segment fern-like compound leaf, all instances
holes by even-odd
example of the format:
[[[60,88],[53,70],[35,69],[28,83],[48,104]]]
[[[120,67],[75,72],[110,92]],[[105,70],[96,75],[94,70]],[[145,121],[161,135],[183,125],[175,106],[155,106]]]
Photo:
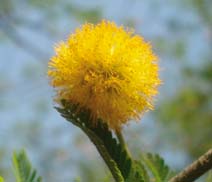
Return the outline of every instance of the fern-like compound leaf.
[[[42,182],[42,178],[39,176],[37,174],[36,170],[32,168],[31,162],[29,160],[27,156],[25,151],[23,150],[19,151],[21,152],[14,152],[13,157],[13,162],[14,172],[16,180],[16,182]]]

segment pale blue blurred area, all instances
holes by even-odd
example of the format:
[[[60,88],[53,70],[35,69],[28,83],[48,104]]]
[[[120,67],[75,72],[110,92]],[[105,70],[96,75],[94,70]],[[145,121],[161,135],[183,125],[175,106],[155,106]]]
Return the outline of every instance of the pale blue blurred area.
[[[54,91],[48,84],[47,71],[47,63],[54,53],[53,47],[60,41],[66,39],[69,34],[77,27],[86,21],[86,19],[80,21],[72,16],[68,16],[59,6],[53,7],[56,18],[52,15],[44,17],[45,9],[37,10],[30,8],[24,0],[14,1],[17,7],[14,13],[19,18],[27,19],[32,24],[28,26],[14,25],[12,21],[10,26],[14,26],[19,37],[13,37],[13,33],[11,28],[6,26],[4,17],[0,16],[0,124],[0,148],[5,148],[5,157],[1,162],[3,166],[11,167],[11,154],[13,150],[25,148],[33,162],[45,177],[46,182],[51,180],[64,182],[69,181],[80,175],[77,165],[80,160],[89,162],[99,157],[95,149],[81,131],[64,120],[53,107],[55,105],[53,101]],[[142,35],[147,41],[151,42],[156,53],[159,56],[161,69],[160,73],[163,84],[160,88],[160,93],[156,99],[156,103],[174,93],[183,82],[179,71],[182,64],[197,67],[202,63],[201,57],[209,51],[209,44],[207,30],[198,16],[181,2],[175,1],[153,0],[146,0],[88,1],[70,1],[79,7],[85,8],[100,8],[102,11],[102,18],[114,21],[119,25],[126,24],[126,20],[134,20],[131,23],[135,25],[135,32]],[[142,119],[141,123],[132,123],[125,127],[124,132],[131,147],[133,141],[138,140],[141,150],[153,151],[162,155],[170,166],[178,168],[184,166],[188,160],[183,150],[180,150],[167,145],[166,140],[162,140],[162,135],[158,126],[157,121],[152,115],[150,110]],[[185,41],[187,44],[185,48],[185,56],[181,60],[173,55],[172,45],[181,40]],[[159,40],[170,42],[170,48],[157,47]],[[98,159],[96,165],[104,165],[100,158]],[[178,142],[183,138],[172,138]],[[77,137],[80,143],[75,142]],[[24,39],[24,43],[20,41]]]

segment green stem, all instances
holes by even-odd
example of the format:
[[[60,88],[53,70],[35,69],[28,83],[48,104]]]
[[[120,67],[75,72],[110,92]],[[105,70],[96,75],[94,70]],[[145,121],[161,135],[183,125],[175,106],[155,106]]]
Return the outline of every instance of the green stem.
[[[104,144],[100,138],[91,130],[81,123],[76,121],[72,118],[73,119],[66,118],[67,120],[71,122],[75,125],[82,129],[92,142],[96,147],[98,151],[108,167],[111,172],[111,173],[114,178],[116,182],[124,182],[124,179],[116,163],[111,157],[108,152]]]
[[[95,128],[89,123],[91,123],[89,120],[90,116],[88,112],[86,111],[80,113],[74,114],[75,113],[76,113],[75,107],[64,101],[62,102],[64,108],[60,108],[56,107],[56,108],[66,120],[70,122],[78,127],[82,129],[96,147],[98,151],[108,167],[112,174],[116,182],[124,182],[124,178],[118,166],[118,165],[111,155],[105,144],[105,138],[102,138],[102,135],[97,132]],[[112,137],[111,133],[105,129],[105,132],[109,132],[107,134],[111,137]],[[99,128],[101,132],[104,132],[103,126]]]
[[[129,157],[131,158],[131,155],[129,150],[126,144],[123,136],[121,131],[116,130],[115,132],[117,137],[120,144],[126,151]]]
[[[124,182],[124,180],[119,169],[118,168],[117,164],[115,162],[110,156],[102,141],[97,137],[96,136],[92,131],[84,130],[83,130],[88,136],[93,143],[96,147],[101,156],[107,165],[111,172],[116,182]]]

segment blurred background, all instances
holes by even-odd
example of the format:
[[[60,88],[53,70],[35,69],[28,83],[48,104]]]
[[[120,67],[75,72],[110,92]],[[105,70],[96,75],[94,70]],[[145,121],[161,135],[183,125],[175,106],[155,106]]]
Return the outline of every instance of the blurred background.
[[[154,50],[160,59],[160,76],[164,83],[160,87],[160,94],[157,96],[155,110],[147,113],[139,123],[132,123],[124,128],[124,134],[131,151],[135,157],[139,157],[139,152],[144,151],[158,153],[163,157],[168,165],[177,171],[184,167],[212,146],[212,41],[212,0],[174,0],[170,1],[160,0],[118,0],[114,1],[102,0],[59,0],[0,0],[0,174],[8,181],[14,181],[11,171],[11,155],[14,150],[25,148],[32,162],[46,182],[71,182],[76,181],[80,178],[82,182],[100,182],[109,177],[109,172],[96,150],[84,134],[77,128],[64,120],[53,107],[54,105],[53,99],[54,93],[52,88],[48,85],[47,70],[47,63],[54,54],[53,46],[61,40],[65,40],[75,28],[86,22],[95,23],[102,19],[114,20],[118,25],[123,25],[135,28],[136,33],[140,34],[153,45]],[[198,181],[204,181],[203,177]]]

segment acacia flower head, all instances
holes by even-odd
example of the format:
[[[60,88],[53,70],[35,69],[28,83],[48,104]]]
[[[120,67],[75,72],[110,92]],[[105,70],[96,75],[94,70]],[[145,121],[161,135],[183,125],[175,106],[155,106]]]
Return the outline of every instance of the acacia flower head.
[[[59,43],[55,49],[56,54],[49,63],[48,75],[50,78],[50,83],[56,90],[56,100],[59,101],[63,99],[77,105],[79,110],[83,108],[89,110],[92,116],[91,121],[95,124],[97,118],[101,118],[112,129],[120,130],[121,126],[131,120],[138,120],[143,113],[148,110],[153,108],[152,102],[153,96],[157,94],[157,87],[160,83],[158,76],[158,71],[157,58],[152,51],[150,44],[144,41],[142,37],[134,34],[132,30],[127,30],[122,26],[117,26],[115,23],[103,20],[99,24],[95,25],[87,23],[78,29],[76,29],[74,33],[70,35],[67,41]]]

